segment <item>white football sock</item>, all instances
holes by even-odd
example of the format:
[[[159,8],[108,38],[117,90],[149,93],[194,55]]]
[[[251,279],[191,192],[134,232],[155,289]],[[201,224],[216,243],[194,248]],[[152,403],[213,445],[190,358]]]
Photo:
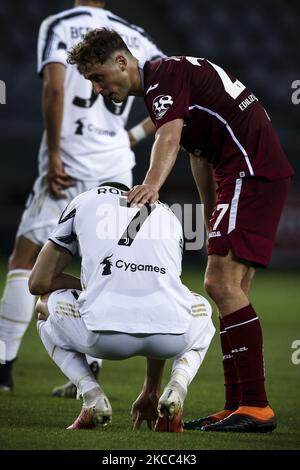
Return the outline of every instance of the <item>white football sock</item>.
[[[93,362],[97,362],[99,366],[99,368],[101,368],[103,360],[98,358],[93,357],[86,354],[86,358],[89,365]]]
[[[200,351],[191,350],[184,354],[175,358],[173,363],[170,382],[175,381],[180,384],[182,388],[186,391],[188,387],[194,378],[204,358],[206,351],[207,350],[199,352]]]
[[[84,354],[65,350],[56,345],[47,331],[44,327],[45,323],[44,321],[38,321],[37,326],[40,337],[48,353],[61,370],[72,383],[77,387],[79,395],[83,395],[95,388],[99,389],[99,385],[95,379],[91,371]]]
[[[0,339],[6,343],[6,360],[10,361],[16,358],[22,339],[33,315],[35,301],[35,297],[30,294],[28,287],[28,281],[31,270],[16,269],[8,272],[5,287],[0,305]]]
[[[89,391],[84,393],[83,396],[83,406],[88,407],[90,407],[94,405],[101,394],[103,394],[103,393],[102,389],[98,386]]]

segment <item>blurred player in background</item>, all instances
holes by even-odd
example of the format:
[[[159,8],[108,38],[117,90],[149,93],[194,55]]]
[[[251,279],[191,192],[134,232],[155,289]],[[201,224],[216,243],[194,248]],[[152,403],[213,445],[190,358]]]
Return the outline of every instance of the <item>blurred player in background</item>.
[[[136,356],[148,357],[148,366],[145,383],[141,394],[132,406],[132,415],[135,429],[139,428],[142,421],[147,420],[150,428],[158,431],[181,432],[183,407],[188,387],[200,367],[215,331],[211,319],[211,306],[201,295],[191,293],[180,281],[183,237],[181,224],[170,209],[158,202],[153,205],[131,208],[121,190],[129,190],[125,186],[113,183],[106,183],[76,197],[64,211],[57,226],[39,255],[29,280],[30,292],[43,296],[37,304],[39,334],[45,347],[49,354],[62,371],[77,388],[84,401],[81,413],[69,429],[90,428],[100,423],[104,424],[111,420],[112,411],[108,399],[94,377],[86,361],[85,354],[112,360],[118,360]],[[81,280],[63,272],[79,246],[82,253]],[[174,358],[171,378],[160,398],[160,387],[164,365],[166,358]]]
[[[269,405],[264,386],[265,381],[262,332],[259,319],[249,300],[249,292],[256,267],[266,267],[270,261],[275,235],[293,172],[283,151],[267,114],[254,94],[233,76],[229,75],[220,67],[203,58],[187,57],[172,57],[144,63],[140,62],[130,53],[121,37],[115,32],[104,29],[89,33],[81,43],[69,53],[69,59],[92,82],[94,92],[106,96],[112,92],[120,102],[130,95],[143,96],[151,118],[156,127],[156,137],[151,156],[151,163],[143,184],[135,187],[128,194],[128,202],[133,205],[156,202],[159,191],[175,163],[180,146],[190,153],[193,173],[205,211],[205,216],[208,238],[208,262],[205,279],[205,288],[218,307],[220,318],[226,397],[225,409],[215,414],[186,424],[187,429],[201,429],[205,431],[262,432],[272,431],[276,426],[275,413]]]
[[[6,343],[7,361],[5,365],[0,365],[0,390],[13,390],[12,368],[24,334],[31,319],[35,300],[28,290],[28,278],[40,249],[55,226],[60,215],[67,202],[80,193],[106,180],[118,181],[132,187],[132,169],[135,164],[134,155],[130,147],[130,139],[133,144],[155,130],[149,118],[137,126],[128,134],[125,127],[134,98],[130,97],[121,103],[114,102],[112,96],[103,97],[95,95],[90,84],[72,67],[67,64],[67,49],[79,42],[83,34],[97,27],[105,26],[116,29],[122,36],[128,46],[140,59],[144,60],[162,56],[161,52],[142,29],[131,24],[107,10],[103,9],[105,1],[77,1],[74,8],[49,17],[41,25],[38,41],[38,72],[43,79],[43,93],[42,100],[45,130],[39,150],[39,174],[28,200],[16,237],[14,249],[9,261],[7,278],[0,309],[0,339]],[[70,383],[53,391],[58,396],[76,396],[76,388]],[[89,360],[96,374],[99,366],[91,357]]]

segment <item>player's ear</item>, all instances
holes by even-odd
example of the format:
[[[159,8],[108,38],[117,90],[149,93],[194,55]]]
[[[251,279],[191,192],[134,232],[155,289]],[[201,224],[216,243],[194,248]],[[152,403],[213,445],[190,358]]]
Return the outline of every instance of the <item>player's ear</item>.
[[[121,54],[117,54],[115,60],[122,72],[123,71],[127,68],[128,61],[125,55]]]

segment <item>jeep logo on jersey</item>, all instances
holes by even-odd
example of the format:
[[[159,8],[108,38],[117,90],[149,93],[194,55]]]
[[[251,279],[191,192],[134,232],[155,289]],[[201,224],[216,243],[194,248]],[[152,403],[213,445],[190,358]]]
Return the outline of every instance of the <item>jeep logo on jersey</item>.
[[[111,275],[112,273],[111,274],[112,261],[111,263],[110,258],[114,255],[110,255],[110,256],[105,257],[101,263],[99,264],[104,265],[104,267],[102,273],[103,276],[107,275]]]
[[[172,105],[174,103],[172,97],[169,95],[158,95],[154,100],[152,105],[152,109],[157,120],[161,119]]]

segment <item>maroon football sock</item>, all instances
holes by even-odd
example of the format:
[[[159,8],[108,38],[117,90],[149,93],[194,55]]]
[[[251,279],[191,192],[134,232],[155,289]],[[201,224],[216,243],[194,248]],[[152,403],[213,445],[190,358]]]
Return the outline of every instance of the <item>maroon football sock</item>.
[[[224,383],[225,389],[225,402],[224,409],[234,411],[239,407],[240,397],[240,387],[238,378],[232,353],[231,352],[232,349],[228,340],[228,335],[225,329],[224,321],[219,317],[220,323],[220,339],[223,356]]]
[[[222,318],[227,333],[229,342],[232,348],[232,352],[236,369],[238,375],[241,393],[240,406],[247,406],[264,407],[268,405],[264,384],[265,377],[264,376],[263,340],[260,322],[251,304]]]

